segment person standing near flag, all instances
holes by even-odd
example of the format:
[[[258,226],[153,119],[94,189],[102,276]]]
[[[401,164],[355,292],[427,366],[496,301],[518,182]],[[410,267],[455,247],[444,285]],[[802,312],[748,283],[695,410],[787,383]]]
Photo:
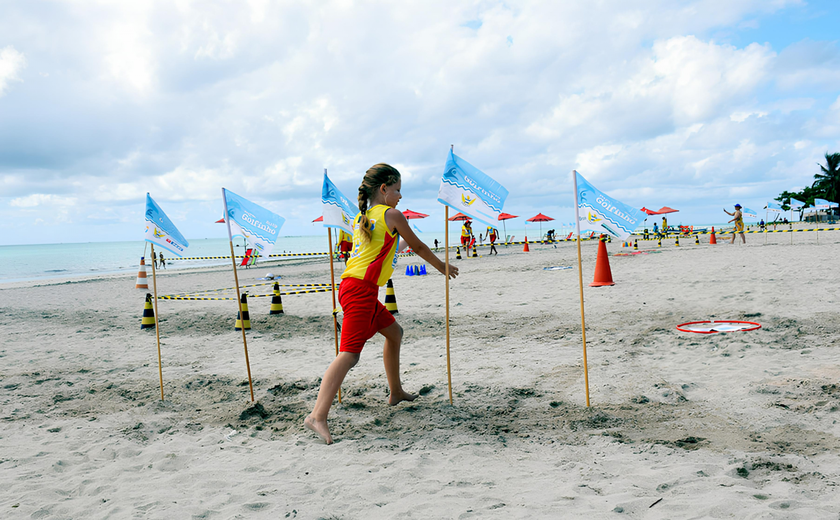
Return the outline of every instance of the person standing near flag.
[[[379,288],[388,282],[397,263],[400,237],[421,257],[440,272],[446,274],[446,265],[432,253],[428,246],[416,237],[404,215],[395,209],[401,197],[401,177],[399,172],[390,165],[379,163],[367,171],[360,187],[358,199],[360,212],[353,221],[353,249],[345,270],[339,290],[339,300],[344,316],[339,354],[325,371],[313,411],[304,419],[304,426],[316,433],[329,445],[333,442],[327,422],[328,414],[340,386],[349,371],[358,361],[365,343],[378,332],[385,337],[383,359],[390,392],[388,404],[395,405],[403,401],[413,401],[417,396],[404,391],[400,378],[400,351],[403,329],[378,299]],[[459,268],[449,265],[449,277],[456,278]]]
[[[462,226],[461,235],[461,244],[467,252],[469,249],[472,236],[471,221],[465,220]]]
[[[348,260],[350,251],[352,250],[352,236],[347,233],[343,230],[339,230],[339,242],[340,258],[346,263]]]
[[[745,239],[743,218],[740,204],[734,204],[735,211],[732,213],[729,212],[724,208],[725,213],[729,215],[735,217],[727,223],[734,223],[733,232],[731,242],[733,245],[736,239],[736,235],[740,234],[743,243],[745,244]]]

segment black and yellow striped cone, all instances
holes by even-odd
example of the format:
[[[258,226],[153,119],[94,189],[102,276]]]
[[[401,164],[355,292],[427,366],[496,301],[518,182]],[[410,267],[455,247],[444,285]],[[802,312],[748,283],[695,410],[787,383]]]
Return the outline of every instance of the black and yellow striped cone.
[[[662,245],[661,240],[661,236],[658,240],[658,247],[661,247]]]
[[[149,328],[155,328],[155,320],[153,307],[152,302],[152,294],[147,293],[145,301],[144,309],[141,321],[141,330]]]
[[[698,245],[700,244],[699,239],[699,235],[695,235],[695,244]]]
[[[241,296],[241,319],[240,316],[240,312],[237,313],[237,318],[235,324],[235,330],[238,331],[242,330],[244,322],[244,330],[250,330],[251,328],[250,319],[247,302],[247,293],[243,293]]]
[[[398,312],[397,304],[395,294],[393,282],[390,278],[386,285],[386,292],[384,304],[385,308],[392,314],[397,314]]]
[[[638,240],[635,240],[633,246],[634,250],[638,250]]]
[[[461,260],[462,258],[460,252],[460,247],[456,248],[456,259]]]
[[[477,247],[475,246],[473,246],[472,251],[473,251],[472,256],[474,258],[478,258],[477,251]]]
[[[270,315],[281,314],[285,313],[284,312],[279,288],[279,284],[277,282],[274,284],[273,293],[270,309]]]
[[[679,241],[679,237],[678,235],[675,239],[675,246],[678,247],[680,246]]]

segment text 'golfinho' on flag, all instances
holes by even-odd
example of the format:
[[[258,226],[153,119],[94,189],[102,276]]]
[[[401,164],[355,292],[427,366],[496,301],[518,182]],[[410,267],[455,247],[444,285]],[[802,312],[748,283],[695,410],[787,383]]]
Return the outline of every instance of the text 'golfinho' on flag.
[[[472,219],[477,220],[491,226],[496,226],[509,191],[499,183],[472,165],[456,155],[450,149],[439,190],[438,201],[462,213]]]
[[[147,192],[145,218],[146,222],[145,241],[171,252],[181,258],[189,245],[188,242],[156,202],[151,197]]]
[[[629,206],[605,194],[593,186],[578,171],[574,171],[576,186],[576,203],[580,231],[592,231],[611,235],[625,241],[645,218],[645,214],[640,210]]]
[[[322,201],[323,210],[322,214],[324,227],[341,229],[352,236],[353,233],[353,222],[359,211],[358,207],[354,206],[347,197],[343,195],[328,177],[325,170],[321,197]]]
[[[225,206],[225,213],[230,235],[242,235],[257,252],[261,258],[267,259],[275,245],[281,228],[285,221],[283,217],[264,208],[222,187]]]

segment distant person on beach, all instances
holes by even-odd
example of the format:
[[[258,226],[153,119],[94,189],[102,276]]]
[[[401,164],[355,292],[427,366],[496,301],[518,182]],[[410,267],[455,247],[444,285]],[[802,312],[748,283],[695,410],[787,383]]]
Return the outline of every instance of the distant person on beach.
[[[470,240],[471,242],[472,236],[471,221],[466,220],[462,226],[461,235],[461,245],[468,251]]]
[[[342,278],[339,290],[339,302],[344,314],[339,354],[328,367],[323,377],[314,409],[304,420],[304,426],[316,433],[329,445],[333,442],[327,422],[328,414],[339,388],[350,369],[357,364],[366,342],[378,332],[385,337],[383,359],[390,393],[387,404],[395,405],[403,401],[413,401],[417,396],[404,391],[400,378],[400,349],[404,330],[378,299],[379,288],[387,283],[397,265],[400,236],[413,251],[444,275],[447,267],[415,234],[403,214],[395,209],[402,196],[400,173],[390,165],[382,163],[373,166],[367,171],[359,188],[358,198],[360,213],[354,220],[353,249]],[[449,276],[454,279],[459,273],[458,267],[449,265]]]
[[[744,226],[740,203],[734,205],[735,211],[732,213],[728,212],[724,207],[724,211],[729,215],[734,217],[727,223],[734,223],[734,225],[731,243],[735,243],[736,235],[740,234],[743,243],[745,244]]]
[[[658,226],[656,222],[654,222],[653,227],[653,235],[657,237],[659,236],[659,231]]]
[[[339,230],[339,258],[343,260],[346,263],[348,260],[350,252],[352,249],[352,236],[343,230]]]
[[[499,255],[495,247],[495,242],[498,236],[498,230],[492,227],[487,227],[487,236],[491,247],[489,255],[493,255],[494,254]]]
[[[162,253],[162,251],[159,255],[160,267],[164,269],[166,269],[166,266],[164,257]]]
[[[667,235],[668,231],[668,229],[667,218],[663,216],[662,221],[662,233]]]
[[[435,246],[435,250],[437,250],[439,246],[438,245],[438,241],[436,238],[434,241]]]
[[[763,231],[765,228],[765,223],[763,219],[761,219],[759,223],[759,228]]]
[[[158,255],[158,253],[153,253],[153,261],[156,268],[159,268]]]

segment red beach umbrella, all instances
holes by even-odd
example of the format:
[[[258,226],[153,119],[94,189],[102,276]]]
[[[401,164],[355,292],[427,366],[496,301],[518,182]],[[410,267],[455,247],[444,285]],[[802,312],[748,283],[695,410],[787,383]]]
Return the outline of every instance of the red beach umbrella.
[[[225,219],[223,216],[221,219],[214,222],[215,223],[225,223]]]
[[[647,209],[646,207],[642,207],[641,210],[643,212],[647,214],[648,215],[653,215],[658,214],[658,212],[653,210]]]
[[[541,213],[538,213],[537,215],[531,218],[526,220],[528,222],[539,222],[540,224],[540,237],[542,237],[541,230],[541,224],[542,222],[553,221],[554,219],[545,215]]]
[[[505,221],[509,219],[516,218],[518,218],[518,216],[503,212],[498,216],[498,220],[502,221],[506,240],[505,241],[507,242],[506,228]]]
[[[410,220],[411,219],[419,219],[428,217],[429,215],[417,212],[407,209],[406,210],[402,212],[406,219]]]
[[[316,222],[322,222],[323,220],[323,216],[321,216],[317,218],[312,221],[313,223]]]
[[[471,219],[465,215],[459,212],[455,215],[449,218],[449,221],[471,221]]]
[[[676,212],[680,211],[676,209],[675,209],[665,206],[661,207],[656,213],[657,214],[664,214]]]

